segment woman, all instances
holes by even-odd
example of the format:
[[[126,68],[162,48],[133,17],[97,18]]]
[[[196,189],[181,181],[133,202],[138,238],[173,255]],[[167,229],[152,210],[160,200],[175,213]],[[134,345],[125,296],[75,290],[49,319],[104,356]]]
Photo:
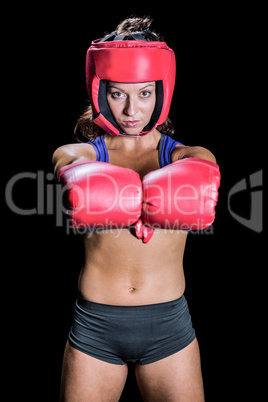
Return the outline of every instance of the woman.
[[[188,230],[206,227],[213,223],[219,177],[218,167],[211,152],[201,147],[186,147],[169,137],[174,131],[168,116],[175,80],[175,59],[173,51],[148,29],[151,23],[150,19],[132,18],[122,22],[113,33],[98,41],[94,41],[88,51],[86,69],[87,84],[91,105],[79,120],[77,127],[91,142],[61,146],[53,155],[56,174],[68,190],[72,226],[84,229],[85,262],[78,281],[79,296],[76,303],[73,323],[65,350],[62,374],[61,401],[119,400],[127,377],[127,362],[135,362],[137,382],[144,400],[155,401],[204,401],[199,348],[184,295],[185,283],[182,261]]]

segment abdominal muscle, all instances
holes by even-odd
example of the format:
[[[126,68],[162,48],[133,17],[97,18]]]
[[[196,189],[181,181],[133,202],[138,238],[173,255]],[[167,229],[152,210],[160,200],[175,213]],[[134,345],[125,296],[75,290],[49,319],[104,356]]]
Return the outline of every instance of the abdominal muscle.
[[[142,305],[166,302],[177,299],[184,293],[185,283],[183,268],[183,256],[187,234],[185,231],[176,231],[160,229],[156,229],[153,236],[149,242],[145,244],[139,240],[127,229],[111,230],[89,233],[84,237],[85,251],[85,262],[80,274],[78,287],[81,295],[88,300],[99,303],[114,305]]]

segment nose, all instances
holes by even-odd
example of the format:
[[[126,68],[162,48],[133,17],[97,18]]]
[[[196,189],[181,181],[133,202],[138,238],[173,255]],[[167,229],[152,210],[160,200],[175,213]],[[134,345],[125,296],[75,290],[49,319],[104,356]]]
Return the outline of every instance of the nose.
[[[126,101],[125,107],[124,109],[124,113],[129,116],[134,116],[137,112],[138,108],[137,106],[137,102],[135,102],[135,100],[129,97]]]

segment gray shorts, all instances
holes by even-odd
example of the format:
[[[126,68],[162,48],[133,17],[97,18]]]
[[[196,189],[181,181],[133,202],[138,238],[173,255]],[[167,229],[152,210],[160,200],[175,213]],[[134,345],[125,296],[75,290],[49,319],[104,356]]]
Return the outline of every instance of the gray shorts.
[[[191,343],[195,338],[195,332],[192,326],[191,318],[186,300],[184,295],[178,299],[168,302],[148,305],[134,306],[118,306],[101,304],[89,301],[79,295],[75,305],[73,324],[69,334],[69,341],[70,345],[84,353],[99,359],[110,363],[123,365],[129,362],[131,363],[148,364],[169,356],[181,350]]]

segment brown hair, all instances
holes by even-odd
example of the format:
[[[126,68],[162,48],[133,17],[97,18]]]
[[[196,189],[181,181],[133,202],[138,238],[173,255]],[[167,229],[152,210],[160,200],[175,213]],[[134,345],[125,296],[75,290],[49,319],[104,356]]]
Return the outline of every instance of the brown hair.
[[[93,140],[99,136],[104,134],[106,132],[98,126],[91,120],[93,113],[91,105],[86,108],[84,113],[79,118],[75,127],[74,132],[77,140],[81,143],[84,139],[89,140]],[[121,22],[117,27],[116,31],[118,35],[144,31],[150,27],[152,23],[152,19],[146,17],[142,18],[138,17],[130,17]],[[173,135],[175,131],[171,121],[168,117],[165,122],[157,127],[159,131],[164,133],[169,136]],[[154,32],[152,33],[158,37],[160,41],[164,39],[158,34]],[[104,38],[108,36],[107,34]]]

